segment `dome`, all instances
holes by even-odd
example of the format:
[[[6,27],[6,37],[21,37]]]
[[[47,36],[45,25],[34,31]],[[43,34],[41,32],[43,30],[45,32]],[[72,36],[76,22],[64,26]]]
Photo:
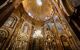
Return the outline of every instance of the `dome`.
[[[52,11],[53,11],[51,2],[49,1],[51,0],[31,0],[33,1],[29,0],[25,0],[21,3],[23,3],[23,6],[26,12],[27,14],[28,12],[28,15],[37,20],[44,20],[42,21],[49,19],[51,16]]]

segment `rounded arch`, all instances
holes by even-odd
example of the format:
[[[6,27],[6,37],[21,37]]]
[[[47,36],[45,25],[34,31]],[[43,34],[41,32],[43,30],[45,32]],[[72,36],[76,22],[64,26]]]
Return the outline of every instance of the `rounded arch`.
[[[66,10],[69,14],[70,15],[74,12],[74,8],[70,0],[61,0],[63,4],[63,6],[64,6]]]
[[[29,25],[27,21],[23,22],[23,23],[21,27],[21,32],[23,33],[27,33],[29,28]]]
[[[7,5],[8,4],[10,0],[2,0],[2,4],[0,1],[1,5],[0,3],[0,9]]]
[[[69,14],[63,4],[62,0],[59,0],[59,1],[61,5],[63,10],[68,17],[69,15]]]
[[[6,22],[5,22],[3,26],[9,27],[10,28],[14,28],[15,24],[17,23],[18,19],[16,16],[11,15],[11,18],[10,16]]]
[[[10,17],[14,18],[14,20],[11,25],[11,27],[14,27],[16,24],[18,20],[17,16],[12,16]]]

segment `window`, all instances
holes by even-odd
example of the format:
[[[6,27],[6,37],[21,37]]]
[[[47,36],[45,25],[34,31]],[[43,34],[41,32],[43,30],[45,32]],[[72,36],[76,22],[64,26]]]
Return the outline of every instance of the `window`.
[[[35,30],[33,34],[33,38],[36,38],[43,37],[42,32],[42,30],[38,30],[40,29],[36,30]]]
[[[25,33],[27,33],[28,28],[27,24],[24,24],[22,32]]]
[[[22,25],[21,29],[21,33],[27,33],[28,31],[29,26],[27,22],[24,22]]]
[[[3,26],[12,27],[13,28],[17,21],[18,20],[14,17],[10,17],[4,24]]]

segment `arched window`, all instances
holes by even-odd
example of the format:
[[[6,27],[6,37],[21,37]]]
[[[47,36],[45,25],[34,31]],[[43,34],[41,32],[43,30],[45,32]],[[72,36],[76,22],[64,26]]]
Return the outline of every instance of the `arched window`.
[[[25,23],[22,30],[23,33],[27,33],[28,29],[28,25]]]
[[[4,24],[3,26],[5,26],[13,28],[15,25],[17,21],[17,18],[15,17],[12,17],[8,18],[8,19]]]
[[[25,22],[22,24],[21,31],[23,33],[27,33],[28,31],[29,26],[27,22]]]
[[[34,30],[32,37],[35,38],[42,38],[43,37],[42,30],[41,29],[38,29]]]

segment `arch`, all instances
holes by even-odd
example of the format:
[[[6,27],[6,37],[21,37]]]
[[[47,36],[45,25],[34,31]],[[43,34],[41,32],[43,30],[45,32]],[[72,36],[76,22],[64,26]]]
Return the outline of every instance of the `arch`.
[[[23,33],[27,33],[28,31],[29,26],[27,22],[23,22],[22,26],[21,27],[21,32]]]
[[[74,11],[74,7],[71,2],[70,0],[62,0],[63,5],[65,8],[68,14],[71,15]]]
[[[7,1],[3,1],[5,2],[0,5],[0,9],[7,5],[10,0],[5,0]]]
[[[18,18],[17,20],[17,17],[12,16],[9,18],[8,19],[4,24],[3,26],[9,27],[13,28],[17,22]]]
[[[69,14],[63,4],[62,0],[59,0],[60,3],[63,9],[63,10],[68,17],[69,15]]]

